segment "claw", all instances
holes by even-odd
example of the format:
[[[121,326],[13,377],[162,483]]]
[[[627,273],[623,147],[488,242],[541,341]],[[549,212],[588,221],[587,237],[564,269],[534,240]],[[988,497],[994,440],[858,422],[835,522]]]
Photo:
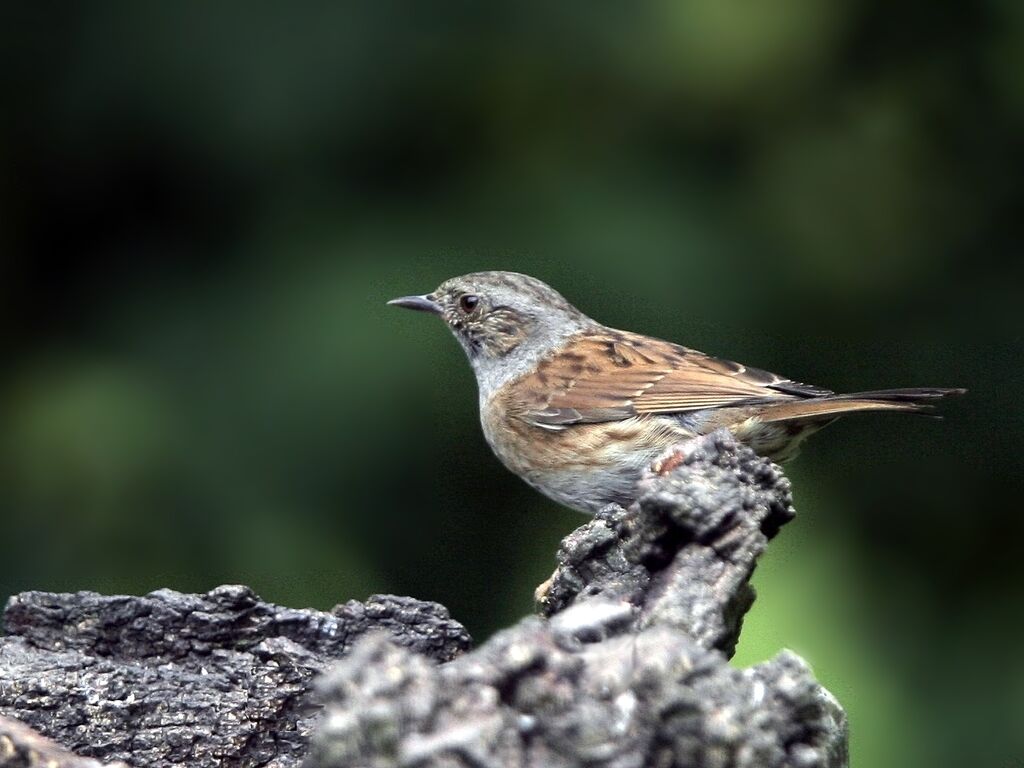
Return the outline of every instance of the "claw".
[[[686,453],[680,449],[675,449],[668,456],[658,459],[653,463],[651,468],[654,473],[660,476],[664,476],[680,465],[683,464],[687,457]]]

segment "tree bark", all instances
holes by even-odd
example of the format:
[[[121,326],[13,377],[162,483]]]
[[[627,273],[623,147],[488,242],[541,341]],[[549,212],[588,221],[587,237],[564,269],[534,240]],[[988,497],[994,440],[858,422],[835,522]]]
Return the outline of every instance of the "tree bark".
[[[299,766],[310,768],[429,766],[440,768],[503,766],[640,768],[646,766],[709,768],[839,768],[847,764],[846,718],[838,702],[814,680],[806,664],[788,650],[750,669],[735,669],[727,663],[754,595],[749,579],[759,555],[793,513],[788,482],[779,469],[722,432],[680,445],[656,463],[641,482],[639,498],[630,508],[608,507],[563,540],[553,576],[537,590],[538,611],[469,652],[469,636],[441,605],[382,595],[326,613],[288,609],[264,603],[245,587],[222,587],[202,596],[163,591],[142,597],[26,593],[10,599],[5,616],[8,635],[0,638],[0,714],[19,719],[60,744],[61,748],[8,719],[0,719],[0,768],[38,764],[69,768],[93,766],[86,758],[124,761],[136,766]]]
[[[140,597],[28,592],[9,599],[4,617],[7,636],[0,637],[0,714],[16,718],[78,755],[140,766],[206,768],[216,766],[296,766],[306,753],[319,710],[307,698],[314,678],[368,633],[377,632],[421,657],[445,662],[470,646],[469,634],[440,605],[403,597],[374,596],[364,603],[352,601],[327,612],[291,609],[265,603],[246,587],[225,585],[200,596],[162,590]],[[19,750],[6,757],[0,735],[0,767],[20,765],[18,754],[40,752],[19,730],[6,731],[0,730]],[[70,754],[46,765],[68,768],[84,765]]]

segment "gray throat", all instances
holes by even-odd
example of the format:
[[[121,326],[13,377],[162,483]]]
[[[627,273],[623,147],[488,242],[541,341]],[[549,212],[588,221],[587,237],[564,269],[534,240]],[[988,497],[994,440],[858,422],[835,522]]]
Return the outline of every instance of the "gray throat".
[[[480,355],[468,357],[477,380],[481,405],[489,400],[497,390],[505,384],[532,372],[540,361],[561,347],[566,340],[586,329],[596,327],[598,323],[585,316],[581,315],[567,322],[553,323],[542,323],[533,332],[527,340],[503,357],[497,358]]]

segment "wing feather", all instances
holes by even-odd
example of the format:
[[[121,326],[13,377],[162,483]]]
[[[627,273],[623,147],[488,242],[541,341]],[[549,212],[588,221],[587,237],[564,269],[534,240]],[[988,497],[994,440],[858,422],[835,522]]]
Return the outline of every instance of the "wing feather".
[[[700,352],[667,342],[611,329],[586,331],[557,354],[542,361],[536,372],[516,383],[521,400],[517,405],[524,419],[539,426],[562,428],[571,424],[613,421],[645,414],[668,414],[754,403],[782,402],[832,394],[827,390],[812,387],[754,368],[708,356]]]

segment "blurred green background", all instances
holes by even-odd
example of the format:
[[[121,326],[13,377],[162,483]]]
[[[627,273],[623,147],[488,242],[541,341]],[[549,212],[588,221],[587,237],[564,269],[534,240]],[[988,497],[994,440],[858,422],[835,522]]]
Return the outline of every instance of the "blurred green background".
[[[500,468],[478,431],[475,385],[459,348],[436,320],[385,308],[386,298],[430,289],[453,274],[497,267],[541,276],[593,317],[840,390],[919,385],[968,386],[970,397],[950,404],[945,421],[878,416],[847,420],[815,438],[790,468],[799,512],[765,557],[736,663],[752,663],[788,646],[805,655],[850,712],[855,766],[1018,765],[1024,754],[1022,437],[1024,4],[1010,0],[944,3],[872,0],[668,0],[644,4],[394,3],[3,3],[0,19],[0,301],[4,370],[0,385],[0,597],[26,588],[141,593],[160,587],[202,591],[223,582],[248,583],[270,601],[323,607],[383,590],[442,601],[479,639],[530,610],[532,588],[550,573],[558,540],[583,520],[540,497]]]

